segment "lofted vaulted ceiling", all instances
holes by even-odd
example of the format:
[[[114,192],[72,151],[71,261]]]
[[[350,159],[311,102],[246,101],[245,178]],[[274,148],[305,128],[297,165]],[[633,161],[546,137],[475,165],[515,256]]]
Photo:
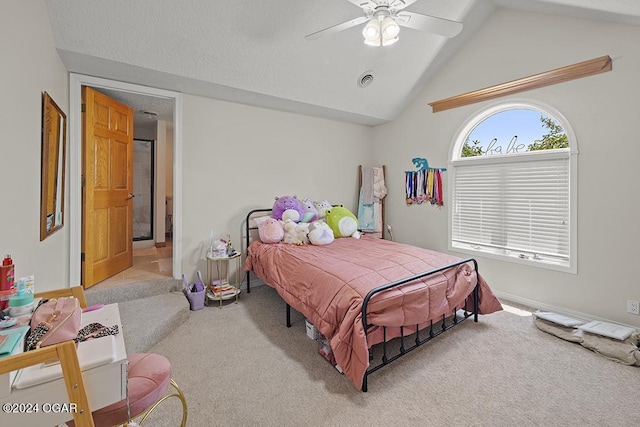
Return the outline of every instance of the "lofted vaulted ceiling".
[[[67,69],[72,72],[191,94],[368,125],[376,125],[394,120],[435,73],[475,32],[498,7],[607,20],[640,25],[640,0],[418,0],[405,10],[461,22],[465,25],[460,35],[450,38],[402,27],[397,43],[387,47],[373,47],[364,45],[361,25],[311,41],[304,39],[306,35],[363,15],[362,10],[348,0],[134,0],[46,0],[56,47]],[[162,120],[171,120],[171,104],[141,96],[121,93],[120,100],[130,104],[136,111],[154,110]],[[361,87],[358,83],[365,73],[372,76],[369,86]]]

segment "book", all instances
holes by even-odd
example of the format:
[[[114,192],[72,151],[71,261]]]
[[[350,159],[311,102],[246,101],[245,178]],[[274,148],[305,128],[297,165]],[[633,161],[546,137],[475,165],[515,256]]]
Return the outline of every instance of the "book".
[[[15,347],[20,340],[23,334],[20,330],[15,332],[12,332],[6,335],[3,335],[4,338],[0,344],[0,357],[5,356],[11,355]]]
[[[224,291],[233,290],[236,288],[228,284],[224,284],[222,285],[216,286],[212,286],[211,289],[214,292],[220,292]]]
[[[218,292],[214,293],[214,296],[217,297],[232,296],[236,294],[236,291],[234,290],[230,290],[228,291]]]
[[[600,321],[592,321],[578,327],[578,329],[591,333],[619,340],[625,340],[636,330],[633,328],[624,326]]]
[[[212,293],[215,297],[222,297],[226,296],[235,295],[237,292],[236,288],[228,283],[227,282],[211,286],[210,289]]]

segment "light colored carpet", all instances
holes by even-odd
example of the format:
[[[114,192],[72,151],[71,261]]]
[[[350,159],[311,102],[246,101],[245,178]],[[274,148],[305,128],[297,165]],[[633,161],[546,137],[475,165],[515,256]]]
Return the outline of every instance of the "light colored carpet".
[[[477,325],[469,320],[370,376],[368,393],[360,392],[317,353],[317,344],[306,336],[304,318],[292,310],[293,328],[285,328],[285,304],[271,288],[263,286],[241,294],[240,303],[227,304],[221,309],[214,305],[192,313],[189,318],[150,351],[169,357],[173,368],[173,377],[185,393],[189,407],[188,426],[195,426],[607,426],[640,425],[640,369],[612,362],[578,345],[567,342],[538,330],[529,316],[521,316],[505,311],[481,317]],[[154,426],[177,426],[180,418],[179,401],[172,399],[163,403],[147,422]]]

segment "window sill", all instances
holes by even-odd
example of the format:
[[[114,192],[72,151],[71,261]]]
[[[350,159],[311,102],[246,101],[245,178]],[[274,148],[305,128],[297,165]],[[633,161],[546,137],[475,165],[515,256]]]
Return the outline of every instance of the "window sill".
[[[571,261],[565,262],[547,259],[533,259],[532,257],[522,258],[517,253],[508,254],[504,254],[502,250],[486,248],[478,249],[474,249],[471,245],[463,244],[459,244],[453,245],[450,241],[449,250],[475,256],[479,256],[528,266],[532,267],[557,271],[566,273],[577,274],[577,269],[575,265],[571,265]]]

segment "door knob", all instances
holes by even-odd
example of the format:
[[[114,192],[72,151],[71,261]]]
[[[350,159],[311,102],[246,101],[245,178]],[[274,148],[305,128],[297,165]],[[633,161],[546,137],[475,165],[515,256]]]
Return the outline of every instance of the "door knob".
[[[127,197],[127,200],[131,199],[135,197],[135,195],[134,195],[130,193],[129,193]]]

